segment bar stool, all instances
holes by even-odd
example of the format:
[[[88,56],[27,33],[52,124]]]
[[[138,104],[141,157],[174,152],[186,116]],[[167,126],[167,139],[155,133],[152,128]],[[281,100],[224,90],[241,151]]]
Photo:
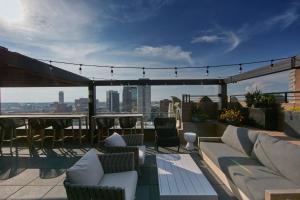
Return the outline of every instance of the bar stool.
[[[30,143],[30,147],[32,147],[34,141],[38,141],[41,142],[41,147],[45,146],[44,145],[45,135],[45,129],[51,126],[51,125],[47,119],[30,118],[28,121],[29,131]]]
[[[10,144],[10,151],[12,151],[13,142],[20,137],[18,137],[16,133],[16,129],[20,127],[25,126],[25,128],[27,131],[26,126],[25,120],[21,119],[10,119],[6,118],[8,119],[0,119],[1,134],[1,143],[0,148],[1,146],[1,153],[2,151],[2,147],[4,142],[9,142]],[[28,139],[27,135],[26,138]],[[10,133],[9,134],[9,135],[6,134]]]
[[[115,119],[113,118],[96,118],[96,120],[95,120],[97,125],[98,131],[98,142],[104,137],[108,137],[109,135],[109,129],[113,127],[114,127]],[[106,135],[104,135],[104,132],[106,132]]]
[[[64,145],[64,141],[67,137],[66,138],[65,134],[64,130],[69,127],[72,127],[72,136],[73,140],[75,139],[75,135],[74,130],[73,123],[72,119],[52,119],[49,121],[53,129],[53,140],[52,147],[53,147],[55,142],[61,142],[62,146]]]
[[[119,120],[120,126],[122,130],[122,135],[126,134],[125,133],[126,128],[128,130],[130,130],[130,134],[132,134],[132,131],[134,127],[135,133],[136,135],[136,126],[137,118],[135,117],[120,117]]]

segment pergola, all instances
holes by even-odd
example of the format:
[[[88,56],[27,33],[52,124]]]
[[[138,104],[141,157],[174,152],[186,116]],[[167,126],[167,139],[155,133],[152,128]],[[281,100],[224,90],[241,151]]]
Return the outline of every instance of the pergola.
[[[280,61],[273,64],[272,67],[269,65],[265,66],[249,71],[236,75],[225,78],[213,79],[149,79],[127,80],[91,80],[87,78],[70,72],[40,61],[18,53],[9,51],[9,50],[0,46],[0,87],[88,87],[89,103],[89,118],[96,114],[96,86],[111,86],[134,85],[154,85],[158,86],[175,85],[219,85],[219,93],[218,95],[220,99],[221,108],[225,108],[227,103],[227,84],[272,74],[281,72],[293,69],[300,68],[299,60],[300,56],[293,57],[289,60]]]

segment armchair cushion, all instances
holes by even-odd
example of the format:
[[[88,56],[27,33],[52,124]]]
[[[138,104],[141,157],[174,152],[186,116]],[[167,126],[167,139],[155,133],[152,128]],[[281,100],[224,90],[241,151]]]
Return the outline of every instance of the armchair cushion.
[[[98,158],[97,151],[94,149],[92,149],[88,152],[70,168],[66,171],[66,175],[69,182],[73,184],[88,185],[97,185],[99,181],[100,181],[104,174],[104,171],[100,162]]]
[[[105,144],[105,146],[114,146],[123,147],[127,146],[125,141],[122,136],[115,132],[116,133],[114,133],[110,136],[108,137],[104,140]]]
[[[239,151],[250,156],[255,142],[257,138],[258,134],[257,132],[246,128],[229,125],[224,132],[223,136],[221,138],[222,142]]]
[[[128,172],[124,172],[114,173],[104,174],[103,178],[101,180],[98,185],[100,186],[107,187],[113,187],[125,189],[125,199],[128,200],[134,200],[135,196],[136,187],[138,178],[137,172],[135,171],[126,171]]]

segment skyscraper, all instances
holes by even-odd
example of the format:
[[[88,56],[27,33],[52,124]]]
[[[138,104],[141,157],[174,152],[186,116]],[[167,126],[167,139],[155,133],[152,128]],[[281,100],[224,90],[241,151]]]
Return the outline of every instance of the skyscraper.
[[[138,88],[138,100],[137,105],[139,114],[140,113],[144,113],[144,116],[146,120],[150,118],[151,116],[151,86],[149,85],[139,85]]]
[[[135,86],[124,86],[123,89],[123,96],[122,102],[123,104],[122,111],[127,112],[132,112],[136,111],[137,101],[137,87]]]
[[[59,104],[63,104],[64,102],[64,92],[63,91],[59,91]]]
[[[107,110],[110,112],[118,112],[120,111],[119,106],[119,95],[118,91],[116,91],[110,90],[106,92],[106,98]]]

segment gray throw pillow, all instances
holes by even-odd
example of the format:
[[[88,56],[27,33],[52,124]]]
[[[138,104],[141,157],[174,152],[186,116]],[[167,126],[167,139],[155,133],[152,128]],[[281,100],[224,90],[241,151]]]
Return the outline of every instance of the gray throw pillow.
[[[108,137],[104,140],[105,144],[105,146],[110,147],[126,147],[127,145],[125,141],[122,136],[121,136],[117,133],[116,132],[114,133],[110,136]]]
[[[266,135],[260,134],[253,148],[252,157],[256,159],[263,165],[269,168],[278,174],[283,176],[297,184],[300,185],[300,147],[297,145]]]
[[[223,136],[221,138],[222,142],[239,151],[250,156],[253,148],[253,146],[257,138],[258,132],[246,128],[233,126],[232,125],[228,125],[228,126],[224,132]]]
[[[88,152],[70,168],[66,171],[66,174],[67,180],[74,184],[85,185],[97,185],[102,178],[104,174],[103,168],[98,157],[96,149],[92,149]]]

